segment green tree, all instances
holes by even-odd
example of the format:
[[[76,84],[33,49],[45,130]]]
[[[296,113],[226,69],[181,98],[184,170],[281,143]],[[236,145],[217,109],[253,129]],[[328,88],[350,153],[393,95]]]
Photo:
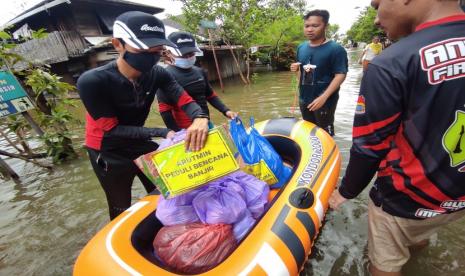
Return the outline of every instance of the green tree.
[[[71,101],[67,99],[68,92],[75,89],[72,85],[60,81],[60,77],[50,73],[47,65],[39,64],[33,64],[14,52],[16,46],[16,42],[12,40],[11,35],[6,29],[0,32],[0,67],[5,68],[9,68],[19,81],[37,107],[32,113],[38,121],[40,127],[44,130],[44,134],[41,138],[44,142],[48,156],[52,157],[54,162],[59,162],[66,159],[75,158],[77,155],[72,145],[71,135],[67,127],[73,120],[69,108],[73,105]],[[28,131],[29,126],[24,122],[24,118],[17,116],[10,116],[7,121],[9,128],[18,134]],[[47,35],[43,29],[33,33],[33,38],[40,39]],[[18,71],[13,68],[20,62],[27,65],[25,69]],[[34,158],[29,155],[27,157]]]
[[[183,9],[184,19],[180,22],[188,31],[197,33],[200,20],[204,19],[212,21],[218,21],[222,23],[216,33],[227,45],[235,44],[239,44],[243,46],[245,50],[244,56],[247,67],[247,71],[245,79],[246,84],[250,82],[250,64],[251,58],[250,47],[259,44],[263,43],[279,47],[285,33],[291,26],[289,24],[295,20],[294,16],[302,12],[305,6],[305,1],[299,0],[273,0],[269,1],[263,0],[221,0],[217,1],[207,0],[179,0],[184,4]],[[273,41],[262,39],[266,31],[274,39]],[[301,30],[301,22],[297,25]],[[272,32],[267,31],[272,28]]]
[[[260,50],[270,56],[274,68],[287,70],[290,64],[295,58],[295,52],[294,50],[299,43],[304,39],[303,34],[302,16],[290,13],[289,16],[277,19],[261,32],[257,34],[256,40],[254,42],[259,45],[266,45],[271,47],[264,48]]]
[[[378,35],[384,35],[383,31],[377,27],[374,23],[376,16],[376,10],[371,7],[366,7],[360,14],[356,21],[347,32],[347,38],[353,41],[362,42],[370,42],[374,36]]]
[[[327,38],[328,38],[336,40],[338,39],[338,32],[340,28],[341,27],[337,24],[329,24],[329,25],[327,29],[326,34]]]

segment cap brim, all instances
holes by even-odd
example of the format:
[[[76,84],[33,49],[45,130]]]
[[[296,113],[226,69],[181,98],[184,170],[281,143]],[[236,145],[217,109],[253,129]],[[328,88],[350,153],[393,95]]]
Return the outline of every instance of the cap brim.
[[[201,50],[197,47],[183,47],[179,48],[179,46],[177,50],[183,55],[188,53],[197,52],[201,52]]]
[[[166,39],[154,38],[141,38],[140,40],[150,48],[157,46],[165,45],[168,46],[172,47],[177,48],[176,44],[175,44],[170,41]]]

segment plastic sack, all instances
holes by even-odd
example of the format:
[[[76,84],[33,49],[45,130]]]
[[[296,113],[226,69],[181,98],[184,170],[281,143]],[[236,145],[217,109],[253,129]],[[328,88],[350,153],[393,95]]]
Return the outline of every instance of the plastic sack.
[[[237,222],[233,225],[233,233],[235,238],[237,242],[240,242],[249,231],[255,223],[256,220],[252,217],[251,213],[247,210],[244,215],[242,219]]]
[[[157,150],[160,150],[166,148],[170,146],[178,143],[184,140],[186,135],[186,131],[187,130],[183,129],[179,131],[175,133],[175,134],[172,138],[168,138],[164,139],[161,141]]]
[[[243,124],[239,117],[235,119],[230,121],[230,132],[235,144],[243,159],[250,167],[249,171],[262,180],[266,181],[269,184],[273,184],[272,188],[279,188],[286,183],[291,173],[291,169],[285,166],[284,165],[282,159],[269,142],[262,136],[258,132],[254,127],[254,121],[252,117],[250,120],[250,132],[248,135]],[[273,175],[270,180],[270,177],[265,176],[264,170],[270,170]]]
[[[241,171],[237,171],[226,176],[230,179],[234,179],[236,183],[240,184],[244,191],[247,207],[251,214],[254,219],[258,218],[262,215],[265,210],[266,205],[268,204],[269,186],[265,182],[260,180],[253,176],[248,174]]]
[[[211,224],[233,224],[242,219],[247,209],[244,191],[240,185],[231,181],[225,181],[223,178],[212,182],[206,188],[197,194],[192,203],[193,206],[201,222]]]
[[[206,225],[198,223],[190,224],[164,227],[158,232],[153,242],[155,253],[163,262],[179,273],[186,273],[195,274],[205,272],[216,266],[224,260],[236,247],[236,242],[232,232],[232,226],[222,224],[210,225]]]
[[[171,199],[165,199],[160,195],[156,211],[156,216],[164,226],[170,226],[180,224],[185,224],[197,222],[200,222],[199,218],[192,205],[193,200],[202,189],[197,189],[187,193]]]

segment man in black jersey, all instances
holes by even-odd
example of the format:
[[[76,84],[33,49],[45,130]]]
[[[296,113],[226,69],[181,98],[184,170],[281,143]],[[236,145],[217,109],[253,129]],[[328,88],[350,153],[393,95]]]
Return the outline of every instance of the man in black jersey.
[[[196,61],[196,53],[202,51],[197,47],[195,39],[192,34],[185,32],[173,32],[168,36],[168,40],[177,46],[177,48],[171,48],[171,64],[166,69],[197,103],[202,108],[203,112],[209,115],[208,102],[225,116],[230,119],[235,118],[237,114],[229,109],[221,100],[215,92],[209,83],[206,72],[201,68],[194,65]],[[175,102],[171,101],[169,97],[169,91],[165,91],[164,89],[160,89],[157,95],[160,113],[167,127],[176,131],[184,128],[188,128],[192,123],[192,121],[183,110],[178,107]]]
[[[178,108],[182,109],[193,122],[187,131],[186,142],[186,149],[195,151],[203,147],[208,133],[208,116],[176,82],[170,74],[156,64],[165,45],[176,47],[166,39],[164,26],[162,22],[151,14],[135,11],[119,15],[114,24],[112,44],[116,50],[120,54],[117,60],[106,65],[87,71],[78,79],[77,86],[82,101],[86,109],[86,145],[93,168],[107,197],[111,220],[131,206],[131,190],[133,179],[137,175],[142,182],[147,192],[151,192],[156,188],[139,170],[132,161],[139,156],[157,149],[158,145],[150,139],[154,137],[167,137],[175,133],[165,128],[145,128],[144,124],[147,118],[157,90],[161,88],[169,92],[168,97]]]
[[[350,160],[340,186],[331,196],[329,203],[332,208],[336,208],[345,201],[359,195],[377,172],[377,177],[371,190],[368,211],[368,255],[371,263],[370,270],[373,275],[399,275],[402,267],[410,257],[409,247],[425,244],[429,237],[442,226],[465,216],[465,146],[464,130],[465,122],[465,15],[456,0],[372,0],[371,4],[378,11],[375,23],[385,30],[389,39],[398,41],[384,51],[370,63],[363,77],[356,109],[353,130],[353,143],[350,153]]]

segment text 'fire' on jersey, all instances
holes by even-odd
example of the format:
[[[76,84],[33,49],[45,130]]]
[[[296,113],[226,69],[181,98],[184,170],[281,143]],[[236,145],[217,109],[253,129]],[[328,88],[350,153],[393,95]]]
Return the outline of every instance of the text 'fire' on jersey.
[[[395,43],[372,61],[362,81],[360,96],[357,103],[353,134],[354,145],[351,150],[351,160],[340,190],[342,195],[351,198],[357,195],[366,187],[378,169],[378,176],[370,195],[376,204],[392,215],[420,219],[443,213],[456,211],[465,207],[465,15],[458,15],[420,25],[415,33]],[[369,172],[360,173],[367,168]]]

